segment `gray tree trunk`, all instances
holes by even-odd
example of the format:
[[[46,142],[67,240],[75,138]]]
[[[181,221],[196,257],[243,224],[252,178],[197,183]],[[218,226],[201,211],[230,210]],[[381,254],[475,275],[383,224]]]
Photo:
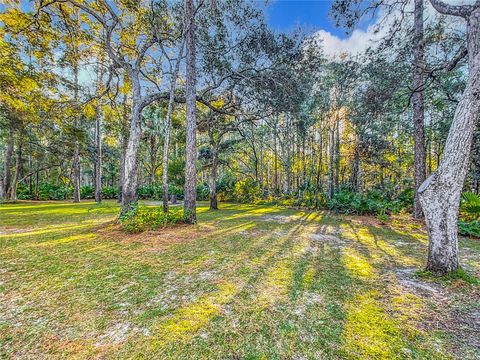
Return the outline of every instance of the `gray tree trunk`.
[[[184,206],[185,218],[188,223],[196,224],[196,161],[197,159],[196,146],[196,69],[195,18],[193,0],[185,0],[186,41],[186,154],[185,177],[185,195]]]
[[[102,115],[100,106],[96,109],[95,130],[95,161],[94,165],[95,189],[95,199],[96,203],[100,203],[102,200],[101,193],[102,185],[101,181],[102,173],[102,150],[101,119]]]
[[[415,0],[414,17],[414,47],[413,51],[414,61],[414,75],[413,86],[414,92],[412,97],[413,107],[413,125],[414,131],[413,135],[414,141],[414,204],[413,215],[415,219],[419,219],[423,218],[423,214],[419,198],[418,190],[420,186],[426,179],[426,152],[425,141],[424,118],[424,51],[424,31],[423,8],[423,0]]]
[[[163,150],[163,164],[162,162],[163,170],[162,174],[163,196],[163,208],[164,214],[168,212],[169,189],[168,184],[168,157],[170,142],[171,120],[174,108],[175,95],[176,85],[178,75],[181,61],[183,54],[184,43],[182,40],[180,47],[178,56],[172,76],[170,87],[169,99],[166,117],[165,132],[165,136]]]
[[[79,142],[76,138],[74,141],[73,168],[73,187],[74,185],[73,194],[73,202],[76,203],[80,202],[80,181],[81,177],[80,160],[79,146]]]
[[[210,205],[210,209],[215,210],[219,209],[218,208],[217,194],[216,183],[217,177],[218,159],[217,146],[216,144],[212,144],[212,162],[210,174],[209,179],[209,191]]]
[[[429,238],[428,259],[426,269],[435,273],[443,274],[454,271],[459,267],[458,252],[457,223],[460,198],[467,170],[473,134],[480,115],[480,6],[452,6],[435,0],[431,0],[432,5],[441,13],[464,17],[467,21],[468,73],[468,81],[461,99],[457,106],[453,120],[438,169],[423,183],[419,190],[419,194],[426,220]]]
[[[124,180],[122,188],[121,214],[127,213],[138,200],[138,196],[137,192],[138,186],[138,151],[141,135],[141,125],[140,90],[140,85],[138,79],[132,79],[132,110],[128,140],[124,160]]]
[[[73,202],[76,203],[80,202],[81,171],[80,166],[80,146],[78,138],[79,119],[77,117],[74,122],[74,128],[75,132],[74,137],[73,168],[73,187],[74,185],[73,194]],[[79,98],[78,93],[79,84],[78,75],[78,64],[74,66],[74,87],[75,85],[74,94],[74,98],[75,106],[78,106],[78,102]]]
[[[17,185],[20,178],[20,174],[22,167],[22,150],[21,139],[18,139],[18,144],[16,156],[15,174],[12,183],[10,193],[10,199],[12,200],[16,200],[17,198]]]
[[[10,126],[5,154],[4,170],[3,187],[3,196],[8,197],[9,195],[11,184],[11,172],[12,160],[14,148],[14,130],[12,124]]]

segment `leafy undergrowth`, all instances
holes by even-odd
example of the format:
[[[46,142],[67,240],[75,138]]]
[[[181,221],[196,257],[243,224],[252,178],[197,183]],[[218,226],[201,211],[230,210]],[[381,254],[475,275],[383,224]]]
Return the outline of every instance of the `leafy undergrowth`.
[[[142,207],[138,208],[135,206],[133,211],[120,217],[121,228],[129,233],[138,233],[146,231],[157,230],[168,225],[179,224],[185,223],[184,213],[182,208],[172,208],[166,213],[164,213],[162,208],[156,207]]]
[[[222,204],[220,211],[209,211],[202,203],[198,210],[199,225],[170,227],[139,234],[126,234],[113,224],[119,208],[114,202],[73,204],[64,202],[21,203],[0,205],[0,358],[107,358],[304,359],[364,359],[403,358],[440,359],[450,358],[475,359],[480,357],[478,338],[480,307],[478,286],[472,283],[478,280],[480,246],[478,240],[462,239],[460,245],[464,271],[454,279],[438,280],[416,274],[423,266],[426,253],[426,235],[418,224],[393,220],[388,226],[381,226],[375,218],[338,216],[265,206]]]

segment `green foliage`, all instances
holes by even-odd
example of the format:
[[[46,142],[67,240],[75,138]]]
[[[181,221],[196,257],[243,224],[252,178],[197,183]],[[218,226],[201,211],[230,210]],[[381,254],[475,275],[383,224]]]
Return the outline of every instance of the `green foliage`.
[[[94,191],[95,191],[94,187],[90,185],[85,185],[87,186],[81,186],[80,191],[80,195],[81,199],[90,199],[94,198]]]
[[[366,193],[354,192],[347,188],[341,188],[339,191],[335,192],[331,199],[327,200],[327,207],[331,210],[337,213],[363,215],[378,215],[382,221],[387,221],[388,219],[387,213],[397,213],[410,207],[413,191],[409,189],[404,191],[396,198],[392,198],[386,193],[379,190],[372,190]]]
[[[438,280],[443,281],[448,283],[449,282],[457,280],[461,280],[467,284],[480,286],[480,280],[476,277],[471,275],[462,268],[459,268],[456,270],[441,276],[437,276],[429,271],[416,271],[417,276],[425,279],[434,280]]]
[[[233,174],[229,172],[222,174],[217,181],[217,193],[219,200],[228,201],[233,201],[233,194],[235,186],[236,180]]]
[[[183,211],[181,208],[176,208],[170,209],[166,215],[161,208],[147,208],[149,207],[141,208],[135,207],[130,211],[121,216],[120,221],[122,229],[130,233],[137,233],[152,230],[156,230],[167,225],[172,224],[182,223],[185,221]]]
[[[39,200],[63,200],[71,197],[73,192],[73,188],[62,185],[51,183],[40,183],[39,186]]]
[[[205,201],[209,199],[209,188],[207,184],[203,183],[199,184],[198,183],[196,190],[197,196],[197,200],[201,201]]]
[[[258,182],[250,178],[246,178],[235,183],[234,189],[233,196],[234,201],[241,203],[254,203],[261,195],[260,188]]]
[[[466,192],[462,194],[460,206],[460,214],[463,219],[468,220],[474,220],[480,218],[480,195],[472,192]]]
[[[119,190],[118,187],[103,187],[101,191],[103,200],[104,199],[117,199],[119,194],[118,195]]]
[[[467,221],[461,220],[458,221],[458,233],[464,236],[474,237],[476,238],[480,238],[480,220],[476,219],[478,220]]]
[[[163,193],[162,184],[149,184],[141,186],[138,189],[138,195],[139,199],[146,199],[161,200],[163,196]]]
[[[17,187],[17,198],[20,200],[28,200],[33,199],[33,195],[30,192],[28,187],[22,184],[19,184]]]

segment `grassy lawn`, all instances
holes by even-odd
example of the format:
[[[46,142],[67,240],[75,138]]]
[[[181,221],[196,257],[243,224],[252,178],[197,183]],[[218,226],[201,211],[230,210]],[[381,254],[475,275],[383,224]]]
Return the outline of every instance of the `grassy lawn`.
[[[100,207],[88,201],[77,205],[61,202],[0,204],[0,358],[56,358],[261,359],[416,358],[421,359],[480,358],[480,288],[476,282],[480,274],[480,241],[464,239],[460,242],[462,261],[467,274],[441,281],[416,274],[422,269],[426,255],[426,235],[420,226],[405,218],[394,219],[389,225],[380,225],[374,218],[341,216],[264,206],[221,204],[221,210],[212,212],[202,203],[199,209],[199,225],[170,227],[157,232],[131,235],[120,232],[113,222],[118,211],[117,203],[107,202]]]

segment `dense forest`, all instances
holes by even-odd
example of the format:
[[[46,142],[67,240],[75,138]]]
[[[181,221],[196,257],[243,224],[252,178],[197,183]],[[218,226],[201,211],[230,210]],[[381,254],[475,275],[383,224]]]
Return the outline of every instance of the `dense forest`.
[[[0,0],[0,359],[480,359],[480,0],[335,0],[331,1],[189,0]]]
[[[7,1],[1,15],[1,148],[2,154],[0,198],[42,200],[119,199],[122,215],[135,213],[138,199],[163,200],[163,211],[168,212],[169,201],[183,201],[186,222],[196,223],[195,200],[209,200],[211,209],[218,209],[218,201],[253,202],[331,210],[348,214],[373,214],[383,218],[398,212],[411,212],[417,220],[425,213],[431,236],[440,245],[431,247],[429,268],[443,272],[457,269],[456,228],[461,191],[466,191],[467,207],[479,202],[475,195],[480,189],[480,133],[478,129],[478,5],[452,6],[433,0],[424,10],[423,0],[392,2],[335,0],[330,14],[348,33],[367,16],[383,16],[377,26],[382,35],[362,53],[325,54],[321,38],[298,29],[286,34],[268,28],[263,10],[256,3],[231,1],[170,2],[166,1],[104,1],[44,0],[31,2]],[[480,225],[467,216],[460,227],[468,235],[480,234]]]

